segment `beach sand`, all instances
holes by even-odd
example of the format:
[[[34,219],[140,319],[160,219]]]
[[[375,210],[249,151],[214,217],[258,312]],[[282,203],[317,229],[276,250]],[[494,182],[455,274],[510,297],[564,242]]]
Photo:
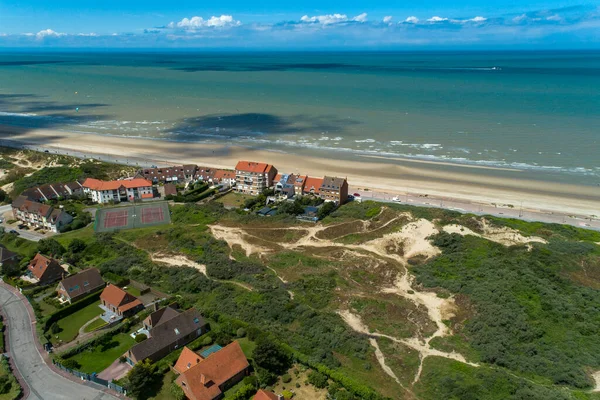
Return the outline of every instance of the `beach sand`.
[[[329,175],[347,177],[351,190],[368,189],[392,195],[409,193],[427,195],[431,198],[454,199],[486,204],[509,204],[518,208],[521,202],[528,209],[587,216],[600,214],[600,187],[578,185],[553,182],[549,179],[532,179],[530,174],[519,170],[450,164],[424,161],[366,156],[347,159],[308,156],[268,151],[258,148],[249,148],[226,144],[213,144],[176,142],[87,134],[46,129],[30,129],[0,125],[0,145],[6,146],[16,142],[35,148],[72,152],[71,154],[146,166],[153,164],[161,166],[192,163],[204,166],[233,169],[239,159],[272,163],[280,172],[308,174],[314,176]]]

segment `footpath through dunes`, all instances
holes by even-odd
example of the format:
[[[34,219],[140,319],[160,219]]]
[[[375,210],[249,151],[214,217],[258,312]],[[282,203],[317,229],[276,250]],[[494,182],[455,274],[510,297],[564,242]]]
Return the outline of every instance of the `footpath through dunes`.
[[[433,355],[476,366],[457,351],[444,351],[432,346],[432,339],[453,335],[452,329],[444,322],[456,315],[457,307],[453,296],[441,298],[436,292],[423,290],[416,284],[410,270],[411,264],[419,264],[442,253],[431,241],[432,236],[444,232],[479,236],[508,246],[528,244],[532,242],[545,243],[545,239],[524,236],[512,229],[492,227],[485,219],[473,219],[469,224],[473,229],[455,223],[445,225],[440,221],[415,218],[409,213],[383,207],[369,219],[344,218],[339,222],[297,225],[276,223],[254,226],[237,224],[208,226],[216,238],[226,241],[231,249],[241,250],[248,256],[257,256],[287,285],[321,269],[334,269],[345,280],[346,286],[335,288],[336,298],[328,304],[329,308],[340,315],[353,330],[368,336],[382,370],[404,387],[419,382],[425,358]],[[400,378],[386,362],[386,356],[376,341],[384,338],[418,352],[419,363],[410,380]],[[384,304],[395,314],[391,318],[405,319],[402,321],[386,320],[387,314],[379,317],[368,313],[369,303]],[[286,267],[278,267],[276,260],[288,256]],[[401,299],[394,301],[388,297],[394,295]]]

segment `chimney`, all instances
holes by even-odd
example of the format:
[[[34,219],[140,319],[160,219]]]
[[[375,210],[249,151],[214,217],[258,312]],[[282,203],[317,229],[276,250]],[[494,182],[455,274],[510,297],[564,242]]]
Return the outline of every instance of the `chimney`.
[[[203,374],[200,375],[200,380],[201,384],[206,385],[206,380],[207,382],[206,376]]]
[[[159,310],[159,306],[158,302],[155,302],[154,304],[154,308],[153,306],[155,312]]]

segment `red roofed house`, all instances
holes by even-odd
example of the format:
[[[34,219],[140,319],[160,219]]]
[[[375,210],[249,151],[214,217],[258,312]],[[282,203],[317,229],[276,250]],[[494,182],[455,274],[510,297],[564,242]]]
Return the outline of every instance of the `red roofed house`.
[[[266,189],[273,186],[273,181],[278,172],[275,167],[269,164],[245,161],[239,161],[236,166],[236,187],[238,192],[254,195],[258,195]]]
[[[336,204],[341,205],[347,201],[348,197],[348,184],[346,178],[331,177],[325,176],[319,189],[319,195],[323,200],[335,202]]]
[[[319,191],[323,183],[323,179],[321,178],[317,178],[309,177],[307,176],[304,182],[303,193],[304,195],[311,194],[318,196],[319,196]]]
[[[41,285],[49,284],[57,281],[63,278],[66,273],[57,260],[45,256],[40,253],[38,253],[30,262],[28,266],[28,275],[32,280]]]
[[[212,179],[213,179],[213,183],[231,187],[236,183],[236,175],[235,171],[233,171],[218,169],[220,170],[216,170],[214,175]]]
[[[94,201],[101,204],[110,202],[133,201],[139,199],[153,198],[153,193],[152,183],[148,180],[141,178],[110,181],[103,181],[91,178],[87,178],[82,185],[86,194]]]
[[[234,342],[209,356],[183,372],[175,381],[183,390],[187,398],[191,400],[213,400],[221,398],[226,390],[242,380],[247,374],[249,364],[238,342]]]
[[[260,389],[253,398],[253,400],[282,400],[284,396],[279,396],[271,392]]]
[[[134,296],[126,292],[117,286],[109,284],[103,291],[100,296],[101,303],[100,307],[109,312],[109,314],[113,314],[116,316],[112,320],[117,320],[123,317],[127,317],[135,314],[144,308],[142,302]]]
[[[199,355],[185,346],[181,354],[173,368],[178,374],[181,374],[193,367],[202,361],[204,359]]]

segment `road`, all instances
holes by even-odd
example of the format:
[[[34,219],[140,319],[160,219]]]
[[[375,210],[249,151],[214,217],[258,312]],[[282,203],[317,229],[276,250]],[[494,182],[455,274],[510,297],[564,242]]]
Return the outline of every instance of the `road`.
[[[14,230],[18,232],[20,237],[32,241],[37,242],[44,238],[52,236],[50,233],[45,235],[35,231],[27,230],[20,229],[15,226],[10,226],[6,224],[6,220],[3,220],[0,226],[4,227],[5,231]],[[11,212],[12,208],[11,205],[0,206],[0,216],[3,216],[6,212]]]
[[[117,398],[90,386],[76,383],[61,376],[52,370],[44,361],[36,345],[29,315],[25,304],[13,293],[0,285],[0,304],[7,319],[10,355],[13,359],[18,370],[29,386],[30,392],[28,399],[35,400],[116,400]]]

